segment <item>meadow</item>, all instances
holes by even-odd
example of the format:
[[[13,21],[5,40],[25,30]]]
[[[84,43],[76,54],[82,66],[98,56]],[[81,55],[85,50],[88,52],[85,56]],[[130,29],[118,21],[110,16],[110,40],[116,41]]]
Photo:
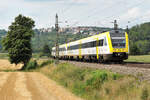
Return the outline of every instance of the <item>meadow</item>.
[[[150,55],[138,55],[136,56],[128,56],[130,57],[126,60],[124,61],[129,62],[137,62],[150,63]]]
[[[45,61],[40,64],[41,66],[35,70],[34,71],[40,72],[47,76],[49,78],[54,80],[59,84],[66,88],[73,93],[78,96],[86,100],[149,100],[150,98],[150,85],[148,82],[139,80],[138,77],[137,77],[130,75],[123,75],[109,71],[105,70],[94,69],[88,68],[80,68],[68,63],[61,63],[57,65],[53,63],[55,61]]]
[[[26,72],[30,71],[39,72],[45,75],[49,78],[54,80],[59,84],[66,88],[67,89],[71,92],[85,100],[150,100],[150,84],[146,81],[142,81],[136,76],[128,75],[124,75],[106,70],[95,69],[83,67],[84,68],[80,68],[74,65],[67,63],[61,63],[57,65],[54,60],[49,60],[38,57],[38,55],[34,54],[34,58],[31,60],[27,66]],[[127,62],[149,62],[150,55],[146,55],[144,56],[130,56]],[[4,59],[8,58],[6,54],[0,54],[0,59]],[[34,59],[38,59],[37,61]]]

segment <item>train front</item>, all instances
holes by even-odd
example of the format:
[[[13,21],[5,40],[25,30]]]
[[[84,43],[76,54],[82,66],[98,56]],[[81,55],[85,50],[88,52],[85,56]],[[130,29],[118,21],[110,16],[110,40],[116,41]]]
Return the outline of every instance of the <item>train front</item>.
[[[129,49],[129,45],[128,36],[127,32],[126,32],[122,30],[113,30],[109,32],[109,38],[108,43],[109,41],[109,46],[111,55],[108,56],[108,59],[115,61],[122,61],[128,59]]]

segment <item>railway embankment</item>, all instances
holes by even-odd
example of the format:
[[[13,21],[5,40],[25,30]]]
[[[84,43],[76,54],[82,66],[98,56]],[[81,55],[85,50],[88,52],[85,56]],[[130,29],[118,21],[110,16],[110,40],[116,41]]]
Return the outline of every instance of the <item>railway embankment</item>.
[[[61,61],[61,63],[57,65],[52,63],[48,64],[46,64],[42,67],[36,70],[44,74],[51,79],[55,80],[58,83],[63,86],[76,95],[81,97],[86,100],[110,100],[110,98],[113,100],[149,100],[150,98],[150,85],[147,81],[143,81],[144,76],[140,73],[140,70],[138,73],[139,68],[129,67],[117,65],[115,66],[112,64],[107,65],[103,64],[88,63],[69,61],[70,62],[65,61]],[[150,71],[148,70],[150,69],[144,69],[140,68],[141,71],[147,73],[148,76],[148,73],[146,70]],[[124,68],[122,71],[122,67]]]
[[[68,61],[62,61],[63,63],[66,62],[74,65],[78,67],[85,67],[97,69],[104,69],[117,73],[128,75],[133,75],[138,78],[142,81],[145,80],[149,82],[150,82],[150,64],[148,63],[130,63],[132,62],[127,63],[127,62],[123,64],[106,64],[92,63],[84,62]]]

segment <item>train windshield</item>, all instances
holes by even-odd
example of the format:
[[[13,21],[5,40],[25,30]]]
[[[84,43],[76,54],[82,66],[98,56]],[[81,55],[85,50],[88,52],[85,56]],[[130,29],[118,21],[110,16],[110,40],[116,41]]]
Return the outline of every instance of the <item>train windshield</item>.
[[[125,48],[126,43],[125,39],[112,39],[112,44],[113,48]]]
[[[110,34],[113,48],[125,48],[126,46],[125,32],[120,30],[118,31],[111,31]]]

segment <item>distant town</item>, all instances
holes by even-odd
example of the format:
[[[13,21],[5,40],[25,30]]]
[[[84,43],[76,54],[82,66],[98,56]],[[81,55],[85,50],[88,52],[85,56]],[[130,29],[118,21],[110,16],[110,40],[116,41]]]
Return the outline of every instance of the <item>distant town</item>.
[[[100,27],[96,27],[90,26],[92,27],[88,26],[80,26],[76,27],[69,27],[59,28],[59,33],[62,34],[84,34],[93,35],[103,32],[113,29],[111,28]],[[48,32],[52,32],[54,29],[54,27],[50,28],[45,28],[35,29],[40,32],[40,34]]]

